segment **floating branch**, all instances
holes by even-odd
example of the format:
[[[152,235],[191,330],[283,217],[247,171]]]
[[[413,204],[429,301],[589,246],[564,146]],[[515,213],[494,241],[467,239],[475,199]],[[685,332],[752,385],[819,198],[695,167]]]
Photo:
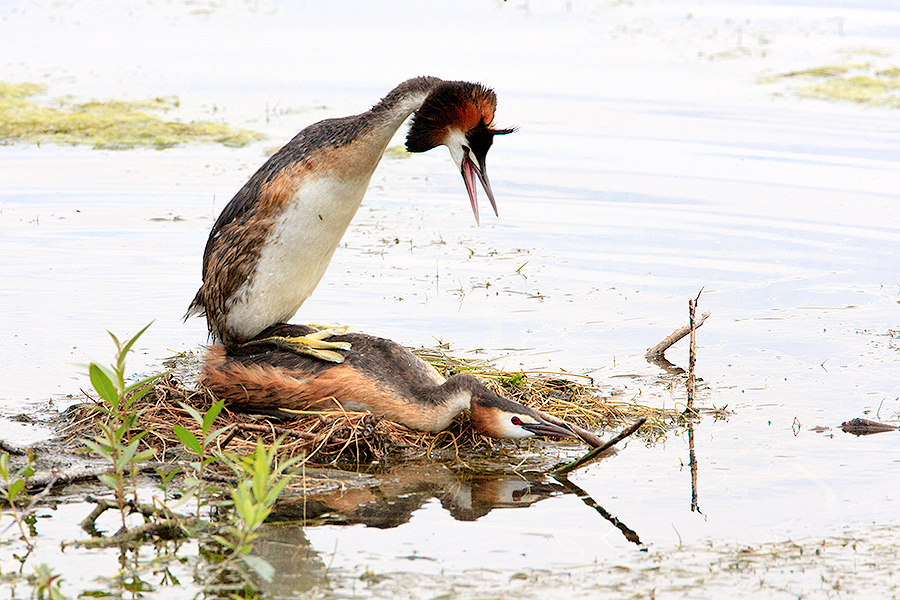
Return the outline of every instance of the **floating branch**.
[[[580,458],[551,472],[551,475],[556,476],[563,475],[587,463],[622,440],[628,437],[638,430],[646,421],[647,418],[642,418],[620,433],[615,436],[607,442],[594,448],[589,452]]]
[[[651,360],[663,358],[665,351],[670,347],[686,336],[691,333],[691,322],[674,331],[656,345],[648,349],[645,355],[646,359]],[[699,328],[711,314],[708,310],[695,319],[694,329]]]

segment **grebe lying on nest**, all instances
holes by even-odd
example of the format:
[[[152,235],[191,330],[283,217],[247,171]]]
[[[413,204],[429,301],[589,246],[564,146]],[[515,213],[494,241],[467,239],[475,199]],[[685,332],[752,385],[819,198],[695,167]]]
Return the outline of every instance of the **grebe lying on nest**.
[[[497,438],[525,438],[536,436],[555,438],[580,438],[592,445],[598,445],[596,436],[500,396],[490,390],[475,376],[459,373],[445,379],[436,369],[393,341],[360,333],[333,334],[333,341],[350,343],[349,349],[341,350],[344,362],[334,363],[290,351],[258,348],[251,345],[242,350],[230,351],[221,346],[213,346],[208,350],[201,383],[234,410],[285,417],[291,417],[290,411],[343,407],[348,410],[368,411],[416,430],[435,432],[445,429],[459,413],[468,409],[475,429],[485,435]],[[315,335],[319,330],[309,326],[279,324],[260,332],[259,337],[293,337]]]

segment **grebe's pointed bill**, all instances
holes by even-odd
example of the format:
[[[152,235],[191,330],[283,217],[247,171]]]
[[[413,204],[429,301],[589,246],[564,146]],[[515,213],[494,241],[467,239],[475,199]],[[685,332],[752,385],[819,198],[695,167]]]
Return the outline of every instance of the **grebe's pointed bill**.
[[[518,417],[512,417],[512,423],[536,436],[559,439],[572,438],[578,437],[573,432],[568,429],[548,422],[541,419],[534,422],[527,421]]]
[[[535,411],[518,403],[496,395],[485,388],[471,398],[471,422],[480,433],[496,438],[522,439],[537,436],[552,438],[577,438],[576,434],[564,426],[550,423]]]
[[[475,185],[475,174],[477,173],[480,179],[483,181],[481,174],[472,160],[468,156],[467,152],[462,161],[461,172],[470,201],[476,224],[480,226],[479,211],[477,197],[477,189]],[[494,203],[492,195],[490,195],[492,203]]]
[[[495,216],[499,216],[495,199],[485,170],[483,166],[479,166],[477,159],[473,160],[468,150],[464,148],[464,153],[462,158],[460,167],[475,219],[477,225],[480,225],[479,212],[477,197],[477,189],[475,183],[476,175],[484,189],[493,209]]]

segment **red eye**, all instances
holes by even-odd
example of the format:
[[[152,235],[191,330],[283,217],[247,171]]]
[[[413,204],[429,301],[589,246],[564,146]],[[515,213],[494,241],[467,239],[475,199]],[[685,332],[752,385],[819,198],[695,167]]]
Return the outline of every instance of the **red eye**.
[[[521,425],[522,423],[521,419],[519,417],[515,416],[513,416],[511,420],[512,424],[517,425]]]

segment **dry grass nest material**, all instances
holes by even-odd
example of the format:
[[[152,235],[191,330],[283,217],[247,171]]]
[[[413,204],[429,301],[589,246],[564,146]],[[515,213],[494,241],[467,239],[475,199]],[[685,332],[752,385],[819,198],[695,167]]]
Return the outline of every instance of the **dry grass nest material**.
[[[216,449],[237,454],[249,454],[255,450],[258,438],[269,444],[281,436],[284,455],[305,455],[308,464],[349,463],[363,464],[374,461],[405,460],[427,456],[440,459],[451,459],[493,448],[498,442],[482,436],[473,430],[466,415],[461,415],[447,430],[434,434],[416,431],[366,412],[343,411],[338,409],[310,412],[288,422],[231,411],[225,408],[217,418],[213,428],[230,426],[213,444]],[[641,417],[648,419],[637,435],[650,443],[672,429],[686,425],[685,417],[677,410],[653,408],[605,398],[593,384],[574,381],[578,376],[546,373],[532,374],[506,372],[495,369],[486,361],[449,357],[440,350],[427,349],[414,352],[446,375],[458,372],[467,372],[480,377],[493,389],[502,395],[590,430],[610,429],[617,430]],[[182,425],[200,438],[199,427],[180,403],[185,403],[204,413],[215,400],[211,392],[203,388],[191,389],[169,374],[158,381],[152,391],[135,403],[134,410],[139,411],[140,429],[148,432],[142,441],[156,453],[158,461],[171,461],[190,457],[173,431],[173,425]],[[96,421],[100,414],[91,401],[71,409],[61,437],[73,446],[80,438],[96,434]]]

